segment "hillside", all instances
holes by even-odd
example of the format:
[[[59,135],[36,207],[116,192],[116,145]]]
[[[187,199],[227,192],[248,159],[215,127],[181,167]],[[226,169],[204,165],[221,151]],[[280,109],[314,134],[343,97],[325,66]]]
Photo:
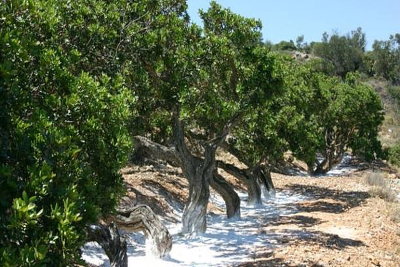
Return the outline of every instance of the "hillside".
[[[381,127],[379,136],[382,143],[383,147],[390,147],[394,145],[400,141],[400,107],[398,102],[388,90],[388,84],[386,81],[377,79],[372,79],[367,82],[369,83],[380,96],[384,107],[385,113],[385,119]]]

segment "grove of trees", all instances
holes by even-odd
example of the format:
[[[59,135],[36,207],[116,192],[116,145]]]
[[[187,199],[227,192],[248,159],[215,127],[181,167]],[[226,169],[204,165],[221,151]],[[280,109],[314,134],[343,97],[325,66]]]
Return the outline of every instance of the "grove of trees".
[[[88,226],[113,213],[120,197],[124,194],[123,180],[119,171],[133,151],[134,158],[147,157],[165,160],[181,168],[189,183],[189,196],[183,213],[182,232],[189,235],[205,233],[207,226],[206,216],[211,186],[222,196],[226,204],[228,218],[240,218],[240,198],[219,173],[219,167],[247,184],[250,205],[262,205],[262,191],[267,198],[275,194],[270,172],[288,151],[306,163],[311,174],[324,173],[341,160],[347,149],[369,161],[380,155],[382,150],[376,136],[384,115],[379,97],[370,87],[361,82],[358,72],[362,69],[366,35],[359,29],[347,37],[327,36],[315,48],[329,70],[317,68],[315,63],[299,63],[287,55],[272,51],[261,42],[261,21],[242,17],[212,1],[208,10],[200,12],[204,27],[190,23],[185,0],[141,1],[103,0],[64,1],[58,0],[7,0],[0,4],[0,191],[0,266],[66,266],[80,262],[80,248],[88,238]],[[394,75],[398,69],[387,71],[376,62],[382,59],[378,51],[399,57],[393,39],[389,49],[382,43],[376,43],[374,67],[379,75]],[[217,148],[225,149],[248,167],[243,169],[216,159]]]

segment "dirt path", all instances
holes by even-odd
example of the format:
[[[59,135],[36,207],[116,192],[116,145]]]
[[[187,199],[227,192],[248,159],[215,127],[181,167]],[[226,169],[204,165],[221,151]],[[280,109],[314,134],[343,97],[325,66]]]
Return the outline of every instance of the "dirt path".
[[[363,182],[365,173],[351,175],[347,177],[330,177],[318,178],[290,177],[279,175],[274,175],[274,181],[278,189],[292,190],[307,196],[308,200],[299,202],[292,206],[295,212],[287,216],[281,216],[272,222],[266,222],[263,228],[263,232],[292,233],[289,237],[281,240],[282,245],[277,248],[267,257],[261,257],[240,266],[389,266],[400,266],[400,238],[399,225],[390,220],[390,204],[381,199],[371,198],[368,192],[368,187]]]
[[[168,223],[168,227],[173,235],[173,246],[170,258],[154,261],[145,256],[145,249],[144,237],[129,235],[129,266],[156,266],[160,267],[195,266],[309,266],[400,266],[400,225],[390,219],[390,204],[381,199],[371,197],[368,191],[369,187],[363,182],[366,171],[345,176],[312,178],[296,176],[272,175],[277,189],[277,199],[265,202],[263,208],[255,209],[246,206],[246,194],[242,194],[242,219],[238,221],[227,221],[224,214],[224,204],[218,196],[212,195],[209,209],[207,233],[203,236],[190,239],[179,234],[180,223],[184,202],[187,197],[187,184],[179,169],[163,166],[130,166],[123,170],[128,190],[125,200],[127,205],[147,204]],[[87,260],[102,266],[108,266],[102,251],[90,245],[84,250]],[[240,191],[241,185],[231,177],[225,176],[235,184],[236,189]]]

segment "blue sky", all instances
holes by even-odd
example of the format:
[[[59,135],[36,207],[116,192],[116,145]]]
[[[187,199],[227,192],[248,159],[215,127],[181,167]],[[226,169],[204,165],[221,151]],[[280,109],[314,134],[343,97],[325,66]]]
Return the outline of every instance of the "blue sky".
[[[368,49],[372,46],[374,40],[388,40],[390,34],[400,33],[400,0],[329,0],[331,1],[320,0],[216,0],[221,6],[230,8],[234,12],[240,14],[246,17],[258,18],[262,21],[263,27],[262,31],[264,40],[269,40],[276,44],[282,40],[296,40],[297,36],[304,35],[305,41],[308,42],[321,40],[323,32],[331,33],[333,29],[337,31],[341,34],[345,34],[361,26],[366,35]],[[193,22],[201,25],[201,21],[198,15],[199,8],[206,10],[209,5],[210,0],[187,0],[189,14]]]

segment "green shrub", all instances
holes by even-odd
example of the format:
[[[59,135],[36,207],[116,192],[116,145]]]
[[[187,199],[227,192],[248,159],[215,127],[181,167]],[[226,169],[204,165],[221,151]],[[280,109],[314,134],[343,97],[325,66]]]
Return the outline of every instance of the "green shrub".
[[[400,86],[389,86],[388,89],[389,94],[395,99],[400,102]]]
[[[400,167],[400,144],[397,144],[396,146],[389,148],[389,153],[388,151],[389,157],[388,155],[389,161],[390,163],[398,167]]]
[[[122,176],[119,172],[131,147],[131,141],[125,126],[129,113],[129,107],[132,97],[125,87],[123,77],[117,74],[112,77],[87,73],[80,66],[87,66],[91,63],[80,51],[68,48],[68,44],[76,37],[72,30],[82,24],[82,20],[72,21],[73,15],[64,13],[62,7],[77,13],[88,8],[80,2],[72,8],[63,1],[3,1],[0,5],[0,199],[0,266],[71,266],[80,258],[79,248],[85,241],[85,225],[98,221],[98,217],[112,211],[119,197],[123,192]],[[93,44],[92,50],[104,48]],[[66,19],[71,19],[70,24],[66,24]]]

